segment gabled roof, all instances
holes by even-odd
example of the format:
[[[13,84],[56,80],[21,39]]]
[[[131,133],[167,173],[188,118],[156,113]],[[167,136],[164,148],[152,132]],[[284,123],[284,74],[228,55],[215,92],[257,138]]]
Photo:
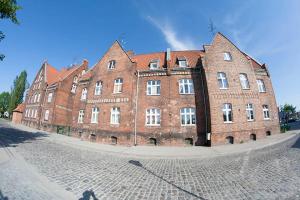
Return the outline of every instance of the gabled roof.
[[[52,66],[46,62],[44,65],[45,65],[45,82],[49,84],[47,85],[51,85],[56,82],[59,76],[59,71],[57,70]]]
[[[25,104],[23,103],[19,104],[13,111],[14,112],[18,112],[23,113],[25,109]]]

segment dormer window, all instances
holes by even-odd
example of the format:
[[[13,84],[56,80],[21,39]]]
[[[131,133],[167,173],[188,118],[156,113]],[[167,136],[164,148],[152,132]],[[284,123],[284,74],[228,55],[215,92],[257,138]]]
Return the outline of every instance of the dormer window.
[[[108,65],[108,69],[115,69],[115,65],[116,61],[114,60],[110,60],[112,61],[109,61]]]
[[[178,63],[179,67],[188,67],[187,59],[184,57],[178,57]]]
[[[151,60],[150,63],[150,70],[155,70],[159,68],[159,60],[157,59],[153,59],[155,60]]]
[[[231,61],[232,59],[231,54],[228,52],[224,52],[224,61]]]

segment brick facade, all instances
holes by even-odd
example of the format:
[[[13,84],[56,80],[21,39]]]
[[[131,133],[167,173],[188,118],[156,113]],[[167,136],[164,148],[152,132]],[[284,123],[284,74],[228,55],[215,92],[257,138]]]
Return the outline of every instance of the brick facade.
[[[23,123],[35,127],[71,135],[92,141],[109,144],[134,145],[204,145],[208,144],[217,145],[229,142],[239,143],[262,138],[268,134],[279,133],[278,113],[274,94],[269,73],[266,66],[259,63],[240,50],[219,32],[215,37],[211,45],[205,45],[204,50],[170,51],[136,55],[131,51],[125,52],[118,42],[114,43],[95,66],[83,74],[82,70],[87,70],[87,60],[82,65],[60,71],[50,71],[59,78],[47,83],[47,63],[44,63],[26,97],[26,109],[37,108],[38,113],[36,118],[23,114]],[[227,89],[220,89],[218,78],[219,71],[226,74],[228,85]],[[223,111],[226,103],[231,105],[231,115],[230,121],[224,122]],[[242,89],[240,79],[241,73],[246,75],[250,88]],[[42,101],[35,103],[29,100],[38,91],[41,95]],[[45,80],[41,80],[41,86],[38,90],[34,85],[39,82],[39,73],[45,71]],[[262,92],[258,90],[257,80],[262,80],[266,89]],[[252,110],[251,120],[247,119],[246,108],[250,103]],[[224,53],[228,53],[230,60],[224,60]],[[48,102],[49,93],[52,93],[52,100]],[[49,114],[47,121],[45,117],[46,110]],[[76,90],[72,91],[75,84]]]

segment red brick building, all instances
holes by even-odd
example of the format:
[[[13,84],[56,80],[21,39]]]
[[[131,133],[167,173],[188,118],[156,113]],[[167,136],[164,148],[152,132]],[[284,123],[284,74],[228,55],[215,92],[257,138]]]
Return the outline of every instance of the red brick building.
[[[208,144],[215,145],[227,143],[239,143],[258,139],[279,131],[278,113],[274,94],[269,73],[265,64],[260,64],[252,58],[240,50],[222,34],[218,33],[210,45],[204,45],[203,50],[170,51],[136,55],[131,51],[125,51],[118,42],[114,43],[95,66],[84,73],[80,73],[88,68],[85,60],[82,65],[60,71],[54,70],[44,75],[54,74],[57,78],[50,81],[41,79],[37,76],[36,80],[41,80],[44,87],[34,90],[35,81],[27,95],[26,108],[29,109],[34,106],[30,100],[37,90],[45,99],[34,108],[38,108],[37,119],[29,120],[25,110],[23,123],[48,130],[69,134],[89,140],[110,144],[137,145],[153,144],[162,145],[203,145]],[[47,63],[45,63],[39,73],[47,72]]]

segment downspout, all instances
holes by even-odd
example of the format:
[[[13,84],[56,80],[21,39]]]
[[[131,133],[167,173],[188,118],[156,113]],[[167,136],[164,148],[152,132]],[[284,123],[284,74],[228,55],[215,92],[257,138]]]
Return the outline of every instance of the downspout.
[[[139,70],[137,70],[137,80],[136,89],[136,93],[135,102],[136,100],[135,109],[135,117],[134,124],[135,122],[134,129],[134,146],[138,145],[137,144],[137,120],[138,104],[138,100],[139,84]]]

